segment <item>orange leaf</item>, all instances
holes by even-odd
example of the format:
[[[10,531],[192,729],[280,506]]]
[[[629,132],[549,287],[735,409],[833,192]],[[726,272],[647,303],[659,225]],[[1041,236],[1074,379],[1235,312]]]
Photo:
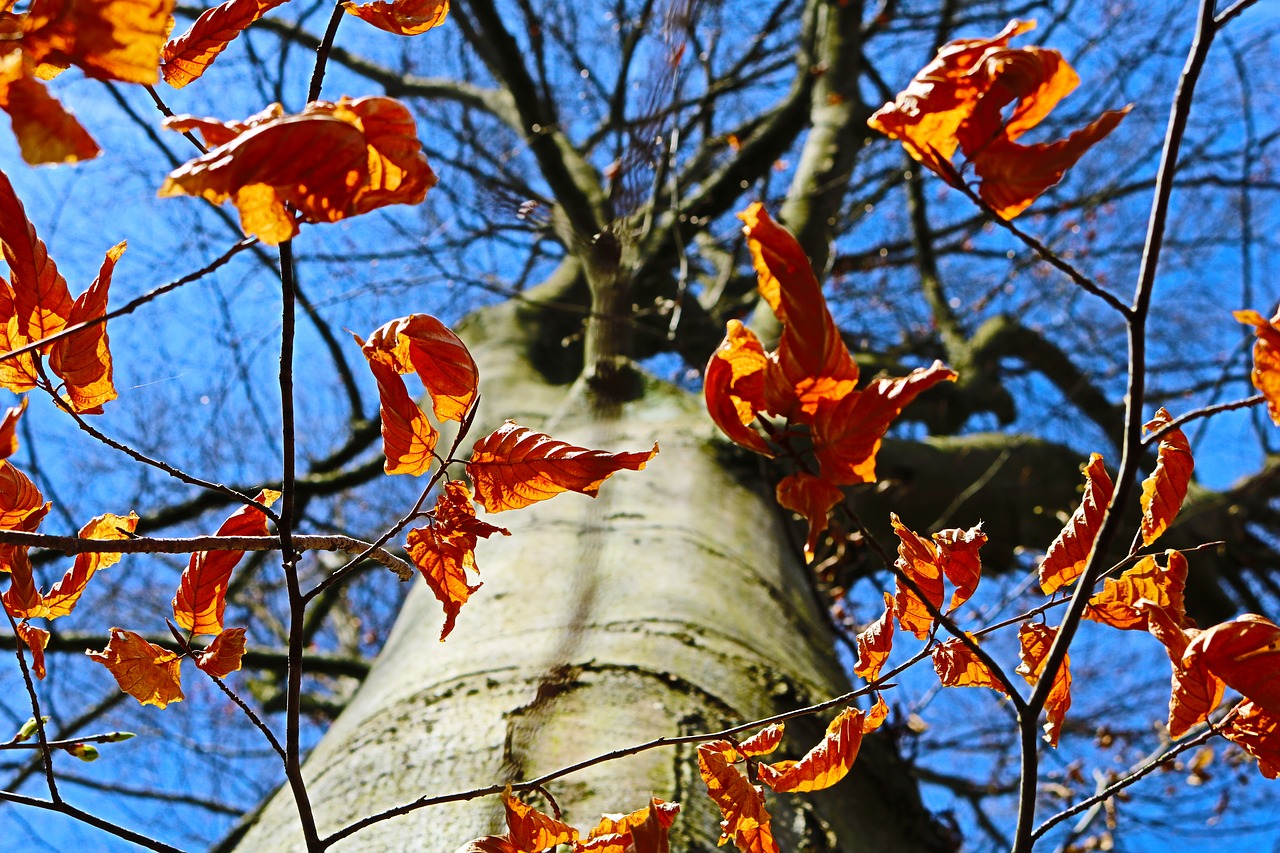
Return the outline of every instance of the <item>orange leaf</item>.
[[[828,788],[840,781],[849,771],[858,753],[863,735],[864,711],[847,707],[828,726],[825,738],[798,761],[783,761],[772,765],[761,764],[758,769],[760,780],[777,792],[806,792]]]
[[[1280,426],[1280,308],[1269,322],[1255,310],[1243,310],[1232,312],[1235,319],[1244,325],[1254,325],[1256,338],[1253,349],[1253,366],[1251,376],[1253,384],[1265,397],[1270,417],[1275,425]]]
[[[1157,464],[1151,475],[1142,483],[1141,506],[1143,511],[1142,532],[1144,545],[1150,545],[1165,531],[1179,511],[1186,496],[1189,481],[1194,469],[1194,462],[1188,440],[1180,429],[1173,429],[1162,437],[1159,444]],[[1152,420],[1144,424],[1144,430],[1154,431],[1171,422],[1172,418],[1164,408],[1159,408]]]
[[[353,15],[382,30],[396,34],[407,36],[420,34],[443,23],[449,10],[449,0],[394,0],[390,2],[376,1],[360,4],[348,1],[342,4],[347,13]]]
[[[240,33],[270,10],[282,4],[288,0],[229,0],[203,12],[186,32],[164,44],[160,71],[166,82],[175,88],[182,88],[202,75],[226,48]]]
[[[862,733],[867,734],[873,732],[881,726],[887,718],[890,710],[884,700],[883,696],[878,693],[876,695],[876,701],[866,714],[862,727]]]
[[[880,672],[891,653],[893,641],[894,623],[890,617],[894,607],[894,597],[885,591],[884,596],[885,611],[879,618],[861,631],[856,638],[858,653],[858,662],[854,670],[855,674],[869,682],[879,679]]]
[[[1184,735],[1194,726],[1205,721],[1222,700],[1225,684],[1203,666],[1190,670],[1183,667],[1182,659],[1190,640],[1201,632],[1181,627],[1176,615],[1148,601],[1139,601],[1136,609],[1145,617],[1148,631],[1165,646],[1172,668],[1168,726],[1170,736],[1175,739]]]
[[[68,402],[75,411],[83,413],[100,413],[103,403],[118,398],[112,379],[113,371],[105,322],[99,322],[54,343],[49,358],[50,367],[66,384]],[[106,314],[108,293],[115,264],[124,252],[127,243],[121,242],[108,251],[97,277],[87,290],[75,300],[68,318],[68,326],[98,320]]]
[[[161,51],[168,33],[175,0],[34,0],[24,21],[23,49],[28,52],[34,62],[61,68],[74,64],[92,78],[144,84],[156,84]]]
[[[783,738],[785,729],[784,723],[777,723],[768,726],[749,738],[740,742],[739,747],[735,752],[742,756],[751,757],[756,757],[769,754],[776,750]]]
[[[728,741],[718,740],[699,745],[697,749],[699,772],[708,790],[708,794],[720,809],[724,819],[721,825],[724,837],[733,840],[740,850],[746,853],[779,853],[771,834],[770,817],[765,807],[762,790],[750,783],[745,775],[731,764],[727,756],[734,753],[734,748]]]
[[[0,108],[9,114],[23,159],[29,165],[76,162],[94,158],[100,153],[100,149],[89,134],[58,100],[49,94],[44,83],[29,74],[22,50],[16,50],[0,58]]]
[[[1252,755],[1258,762],[1260,771],[1266,779],[1280,778],[1280,715],[1271,713],[1252,702],[1243,702],[1238,706],[1232,720],[1222,729],[1222,734]]]
[[[521,853],[506,836],[485,836],[473,840],[462,846],[456,853]]]
[[[230,198],[239,210],[243,232],[273,245],[296,236],[299,226],[284,206],[291,205],[309,222],[333,222],[393,203],[418,204],[437,180],[421,150],[412,116],[402,103],[383,96],[333,102],[311,102],[299,116],[259,116],[247,123],[223,125],[234,137],[169,174],[159,196],[195,195],[217,204]]]
[[[179,668],[181,660],[179,655],[147,641],[136,633],[113,627],[106,647],[102,652],[86,651],[87,656],[105,666],[116,679],[121,689],[145,705],[150,704],[162,708],[173,702],[181,701],[184,697],[181,689]]]
[[[760,435],[748,426],[766,406],[764,398],[764,375],[769,361],[757,336],[737,320],[729,320],[725,338],[709,360],[704,375],[704,396],[709,414],[718,427],[735,443],[766,456],[773,455]]]
[[[1043,592],[1048,595],[1073,582],[1081,575],[1113,493],[1113,484],[1104,467],[1101,455],[1094,453],[1085,469],[1086,486],[1082,502],[1048,550],[1039,568],[1039,580]]]
[[[1008,691],[981,660],[958,638],[951,638],[935,646],[932,652],[933,665],[942,685],[949,687],[988,687],[1006,695]]]
[[[1036,622],[1028,622],[1020,626],[1019,632],[1021,665],[1016,669],[1032,686],[1036,684],[1043,671],[1048,654],[1058,629]],[[1052,746],[1057,747],[1065,715],[1071,704],[1070,690],[1071,686],[1070,659],[1066,654],[1056,674],[1045,704],[1048,720],[1045,726],[1046,738]]]
[[[241,550],[197,551],[190,559],[188,567],[183,571],[177,592],[172,602],[175,621],[182,629],[194,634],[218,634],[222,632],[228,582],[232,571],[244,555]],[[222,524],[215,535],[226,537],[268,535],[267,516],[259,509],[245,505],[235,512]],[[264,488],[255,499],[260,503],[268,507],[282,496],[276,491]]]
[[[440,420],[462,421],[477,395],[478,370],[465,344],[439,320],[428,315],[415,314],[388,322],[373,332],[362,348],[368,358],[371,350],[388,353],[398,374],[417,373],[432,398],[435,416]]]
[[[45,244],[37,235],[34,225],[27,219],[24,207],[16,195],[7,177],[0,171],[0,245],[11,272],[12,314],[17,320],[17,334],[10,333],[9,345],[18,345],[41,339],[60,331],[65,327],[73,305],[65,280],[48,254]],[[8,307],[0,299],[0,307]]]
[[[840,489],[823,479],[804,472],[799,472],[788,476],[778,483],[776,490],[776,499],[780,505],[805,517],[808,522],[808,533],[804,548],[806,563],[812,562],[818,538],[827,528],[827,521],[830,510],[843,499],[844,495]]]
[[[44,654],[50,635],[46,630],[31,626],[25,622],[17,622],[16,627],[18,637],[27,645],[32,654],[32,669],[38,680],[43,680],[46,675],[45,654]]]
[[[1174,549],[1166,553],[1168,567],[1160,567],[1154,555],[1146,556],[1116,579],[1107,579],[1102,590],[1090,599],[1083,618],[1104,623],[1120,629],[1133,630],[1147,630],[1147,608],[1136,607],[1143,600],[1168,612],[1179,625],[1185,620],[1184,590],[1188,566],[1185,557]]]
[[[814,451],[820,463],[823,478],[840,485],[875,481],[875,459],[884,435],[892,422],[917,395],[943,381],[955,381],[957,374],[936,360],[931,367],[915,369],[906,377],[873,380],[864,390],[851,392],[837,400],[819,398],[813,422]]]
[[[239,671],[246,644],[246,628],[230,628],[217,635],[205,650],[196,656],[196,665],[203,671],[216,678],[226,678],[231,672]]]
[[[681,807],[676,803],[667,803],[657,798],[651,798],[650,805],[626,815],[605,815],[584,841],[575,846],[575,851],[589,851],[593,853],[624,852],[629,845],[635,853],[669,853],[668,831]]]
[[[52,505],[44,503],[42,494],[28,477],[6,460],[0,460],[0,530],[20,530],[33,531]]]
[[[1202,667],[1271,715],[1280,715],[1280,628],[1269,620],[1255,614],[1246,614],[1230,622],[1221,623],[1201,632],[1190,641],[1182,657],[1182,666],[1190,672]]]
[[[936,608],[941,609],[944,593],[942,574],[936,560],[936,550],[934,544],[905,527],[895,513],[890,515],[891,524],[900,541],[895,567],[913,581]],[[921,599],[899,578],[895,581],[896,589],[894,612],[902,629],[910,632],[920,639],[925,639],[933,625],[933,617]]]
[[[972,596],[981,578],[981,562],[978,552],[988,540],[979,523],[965,532],[957,528],[939,531],[931,536],[937,549],[937,561],[944,574],[956,587],[947,608],[947,613],[952,612]]]
[[[64,575],[43,597],[41,617],[52,619],[71,613],[89,581],[96,572],[119,562],[122,556],[118,553],[82,553],[77,555],[72,567]],[[128,538],[135,531],[139,518],[135,512],[126,516],[106,514],[97,516],[80,530],[78,538],[98,540],[119,540]]]
[[[7,409],[0,424],[0,459],[4,459],[16,454],[19,448],[19,444],[16,430],[17,424],[21,416],[25,411],[29,400],[24,397],[19,405]]]
[[[0,550],[0,567],[10,575],[10,583],[2,597],[4,608],[14,619],[24,619],[42,616],[42,601],[28,556],[28,548],[24,546],[2,546]]]
[[[356,336],[377,383],[379,391],[381,424],[385,461],[384,470],[388,475],[400,474],[421,475],[429,470],[434,458],[433,452],[439,435],[419,406],[411,398],[396,366],[393,355],[381,349],[370,349]]]
[[[578,830],[541,812],[515,798],[508,790],[504,795],[504,801],[509,838],[517,850],[523,853],[538,853],[560,844],[570,844],[578,839]]]
[[[613,453],[576,447],[508,421],[494,432],[477,442],[466,468],[475,488],[476,500],[490,512],[522,508],[565,491],[573,491],[595,497],[602,483],[619,470],[641,470],[659,451],[656,443],[651,451]]]

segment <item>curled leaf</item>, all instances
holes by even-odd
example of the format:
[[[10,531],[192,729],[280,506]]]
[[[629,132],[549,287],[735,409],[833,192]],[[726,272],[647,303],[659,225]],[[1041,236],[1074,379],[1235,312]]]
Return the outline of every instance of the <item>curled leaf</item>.
[[[980,523],[966,531],[956,528],[939,531],[931,537],[937,549],[937,561],[945,576],[956,587],[947,608],[948,613],[955,610],[973,595],[981,577],[981,560],[978,552],[988,539]]]
[[[515,798],[508,790],[504,795],[504,804],[508,829],[508,836],[515,848],[523,853],[538,853],[560,844],[568,844],[577,840],[578,834],[576,829],[539,811]]]
[[[381,432],[383,438],[384,470],[388,475],[403,474],[418,476],[428,471],[434,459],[434,451],[439,435],[419,406],[411,398],[398,369],[393,355],[377,348],[367,349],[365,343],[356,337],[378,385],[380,406]]]
[[[25,643],[32,654],[32,670],[38,680],[43,680],[47,674],[45,662],[45,650],[51,634],[43,629],[32,626],[24,621],[16,623],[17,636]]]
[[[86,651],[88,657],[105,666],[116,679],[121,689],[145,705],[152,704],[162,709],[172,702],[182,701],[184,697],[180,684],[179,668],[181,659],[178,654],[148,642],[138,634],[118,628],[111,628],[109,643],[102,652]]]
[[[72,163],[95,158],[101,151],[91,136],[70,112],[48,92],[44,83],[33,75],[22,50],[15,50],[5,55],[0,55],[0,109],[8,113],[23,160],[29,165]]]
[[[283,4],[287,0],[230,0],[201,13],[186,32],[164,44],[160,71],[166,82],[175,88],[181,88],[200,77],[239,34],[273,8]]]
[[[196,666],[215,678],[225,678],[230,674],[240,669],[246,645],[246,628],[230,628],[217,635],[205,650],[196,656]]]
[[[26,409],[29,400],[24,397],[18,406],[8,408],[0,421],[0,459],[5,459],[17,453],[19,444],[16,430],[18,421]]]
[[[932,652],[933,665],[942,685],[949,687],[988,687],[1008,696],[1008,690],[981,660],[959,638],[951,638],[935,646]]]
[[[1224,682],[1267,713],[1280,716],[1280,627],[1264,617],[1254,614],[1246,614],[1232,621],[1219,624],[1205,630],[1191,639],[1182,657],[1182,666],[1190,672],[1202,667]]]
[[[461,339],[436,318],[423,314],[414,314],[388,322],[374,331],[362,346],[367,357],[373,351],[389,354],[392,365],[399,374],[416,373],[431,397],[435,415],[440,420],[461,421],[477,396],[478,370],[469,351]]]
[[[740,850],[746,853],[780,853],[771,831],[771,817],[766,809],[762,789],[751,784],[745,775],[732,765],[728,757],[736,752],[728,741],[718,740],[698,745],[697,754],[700,774],[707,787],[708,794],[720,809],[723,817],[721,826],[724,839],[732,839]]]
[[[1188,567],[1185,557],[1179,551],[1169,550],[1166,554],[1167,566],[1161,567],[1153,554],[1146,556],[1116,579],[1107,579],[1102,590],[1090,599],[1083,618],[1104,623],[1123,630],[1148,630],[1147,617],[1152,605],[1166,611],[1179,626],[1185,621],[1184,590]],[[1139,602],[1145,601],[1150,607],[1139,607]]]
[[[845,497],[840,489],[823,479],[804,472],[799,472],[786,477],[776,486],[776,499],[780,505],[801,515],[808,521],[808,533],[804,548],[806,562],[812,562],[818,538],[826,530],[829,511]]]
[[[1073,582],[1082,574],[1113,493],[1113,484],[1105,469],[1101,455],[1094,453],[1085,469],[1086,486],[1082,502],[1048,550],[1039,568],[1039,580],[1043,592],[1048,595]]]
[[[1183,736],[1193,727],[1205,721],[1222,700],[1225,684],[1205,667],[1186,668],[1183,663],[1183,656],[1190,641],[1201,632],[1180,626],[1177,615],[1148,601],[1139,601],[1136,608],[1145,618],[1148,631],[1165,646],[1172,668],[1168,726],[1170,737],[1176,739]]]
[[[885,610],[880,617],[858,633],[855,641],[858,649],[858,661],[854,671],[856,675],[869,682],[878,679],[882,668],[891,653],[893,643],[894,623],[891,617],[894,609],[894,597],[885,591],[884,596]]]
[[[103,404],[118,397],[113,382],[113,368],[105,322],[96,322],[106,315],[109,288],[115,265],[125,250],[127,243],[121,242],[107,252],[98,275],[88,289],[73,302],[66,324],[71,328],[82,323],[93,323],[86,328],[73,333],[53,344],[49,358],[50,368],[66,383],[66,399],[72,409],[81,413],[99,413]]]
[[[347,13],[355,16],[384,31],[405,36],[418,35],[443,23],[449,10],[449,0],[376,0],[367,3],[359,4],[349,1],[342,4]]]
[[[798,761],[783,761],[772,765],[762,764],[758,767],[760,780],[776,792],[805,792],[825,789],[840,781],[848,773],[858,754],[863,734],[864,711],[846,708],[828,725],[825,738]]]
[[[704,396],[709,414],[718,427],[735,443],[766,456],[773,454],[758,433],[749,426],[766,406],[764,398],[764,378],[768,359],[758,338],[738,320],[729,320],[725,338],[709,360],[704,375]]]
[[[1255,310],[1241,310],[1233,312],[1235,319],[1242,324],[1254,326],[1256,338],[1253,349],[1253,365],[1251,376],[1254,387],[1264,395],[1270,417],[1275,425],[1280,426],[1280,308],[1269,321]]]
[[[1159,442],[1157,464],[1149,477],[1143,482],[1141,496],[1143,545],[1150,545],[1165,531],[1179,511],[1185,498],[1190,478],[1195,468],[1188,439],[1180,429],[1173,429],[1164,435]],[[1151,421],[1144,424],[1144,430],[1155,431],[1172,422],[1172,418],[1164,408],[1159,408]]]
[[[1036,684],[1043,672],[1047,657],[1058,630],[1038,622],[1026,622],[1019,627],[1020,653],[1021,663],[1016,671],[1031,684]],[[1065,715],[1071,704],[1070,690],[1072,679],[1070,673],[1070,657],[1066,655],[1056,673],[1045,704],[1048,721],[1045,726],[1047,739],[1052,746],[1057,747]]]
[[[944,590],[942,574],[936,559],[936,549],[934,544],[905,527],[896,514],[891,514],[890,518],[893,529],[899,538],[898,557],[894,566],[915,584],[936,610],[940,610],[943,602]],[[902,629],[912,633],[919,639],[924,639],[932,628],[934,618],[922,600],[901,578],[897,577],[894,612]]]
[[[1243,702],[1238,707],[1233,717],[1221,732],[1224,736],[1245,750],[1258,761],[1259,770],[1266,779],[1280,779],[1280,715],[1270,712],[1253,702]]]
[[[35,64],[47,66],[37,71],[50,76],[59,69],[75,65],[91,78],[145,84],[157,83],[160,54],[169,30],[175,0],[34,0],[23,21],[22,48]]]
[[[66,615],[73,611],[89,581],[97,571],[118,563],[122,557],[120,553],[94,552],[78,554],[72,566],[56,584],[43,596],[40,616],[51,619]],[[119,540],[128,538],[136,529],[139,518],[136,513],[131,512],[127,517],[108,513],[95,517],[79,531],[79,538],[97,540]]]
[[[769,754],[776,750],[783,738],[785,727],[783,723],[777,723],[768,726],[749,738],[740,742],[739,749],[735,751],[740,755],[748,757],[756,757]]]

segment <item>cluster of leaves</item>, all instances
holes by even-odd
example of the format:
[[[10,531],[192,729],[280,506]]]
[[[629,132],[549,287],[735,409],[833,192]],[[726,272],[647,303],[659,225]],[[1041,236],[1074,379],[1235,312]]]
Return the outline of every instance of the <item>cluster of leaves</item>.
[[[679,805],[651,797],[650,805],[628,814],[607,814],[583,837],[576,828],[562,822],[557,808],[555,817],[545,814],[515,798],[509,788],[503,796],[508,831],[502,836],[485,836],[473,840],[460,847],[457,853],[541,853],[561,845],[569,845],[574,853],[669,853],[669,830],[680,809]]]

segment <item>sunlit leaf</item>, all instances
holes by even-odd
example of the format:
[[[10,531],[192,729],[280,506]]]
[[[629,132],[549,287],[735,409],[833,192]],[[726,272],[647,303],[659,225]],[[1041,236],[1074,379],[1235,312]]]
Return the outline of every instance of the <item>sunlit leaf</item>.
[[[1182,666],[1190,672],[1202,667],[1271,715],[1280,715],[1280,627],[1264,617],[1254,614],[1245,614],[1232,621],[1219,624],[1205,630],[1191,640],[1182,657]]]
[[[923,538],[904,526],[896,514],[891,514],[890,518],[893,529],[899,539],[898,557],[894,566],[913,581],[934,608],[940,610],[943,602],[944,592],[942,573],[936,561],[936,547],[931,541]],[[898,577],[894,599],[894,613],[903,630],[909,631],[919,639],[924,639],[932,628],[934,619],[922,599]]]
[[[1032,685],[1036,684],[1043,672],[1047,657],[1058,630],[1038,622],[1026,622],[1019,627],[1020,655],[1021,663],[1016,671]],[[1057,747],[1065,715],[1071,704],[1070,690],[1072,681],[1070,670],[1070,656],[1065,655],[1055,676],[1044,706],[1048,720],[1045,726],[1046,738],[1052,746]]]
[[[150,704],[162,708],[173,702],[181,701],[184,697],[180,684],[179,668],[181,660],[179,655],[148,642],[138,634],[118,628],[111,628],[109,643],[102,652],[86,651],[88,657],[105,666],[116,679],[122,691],[132,696],[144,705]]]
[[[17,453],[19,446],[17,434],[17,425],[28,404],[28,400],[25,396],[18,406],[7,408],[0,423],[0,459],[5,459]]]
[[[38,680],[43,680],[47,674],[45,660],[45,650],[51,634],[43,629],[32,626],[24,622],[16,622],[16,629],[18,637],[26,644],[32,655],[32,671]]]
[[[203,12],[187,31],[164,45],[160,70],[166,82],[175,88],[181,88],[198,78],[208,69],[234,38],[269,11],[288,0],[229,0]]]
[[[937,550],[936,559],[945,576],[955,587],[946,612],[954,611],[974,594],[981,577],[981,562],[979,551],[988,540],[979,523],[967,531],[956,528],[943,530],[931,535]]]
[[[449,10],[449,0],[392,0],[388,2],[376,0],[368,3],[343,2],[343,6],[347,13],[355,16],[384,31],[407,36],[420,34],[443,23]]]
[[[240,670],[246,644],[246,628],[230,628],[217,635],[205,650],[196,656],[196,665],[203,671],[216,678],[225,678],[231,673]]]
[[[736,752],[740,755],[748,757],[757,757],[769,754],[776,750],[781,743],[785,732],[785,727],[783,723],[776,723],[768,726],[749,738],[741,741]]]
[[[50,368],[66,383],[66,399],[73,409],[82,413],[100,412],[103,404],[118,397],[113,382],[113,368],[105,322],[99,322],[54,343],[49,356]],[[97,320],[106,315],[109,286],[115,265],[125,250],[126,242],[121,242],[108,251],[97,277],[88,289],[75,300],[67,321],[68,326]]]
[[[188,567],[183,571],[178,589],[172,603],[175,621],[182,629],[194,634],[218,634],[222,632],[228,582],[232,571],[244,555],[242,551],[229,550],[197,551],[190,559]],[[215,535],[223,537],[252,536],[268,535],[267,516],[258,508],[246,505],[237,510],[221,526]],[[256,497],[257,502],[268,507],[282,496],[276,490],[264,489]]]
[[[1140,601],[1136,609],[1145,617],[1148,631],[1166,647],[1172,669],[1168,725],[1169,735],[1175,739],[1184,735],[1193,727],[1205,721],[1222,700],[1225,684],[1205,667],[1186,668],[1183,664],[1183,656],[1190,641],[1201,632],[1196,629],[1189,629],[1180,625],[1177,615],[1148,601]]]
[[[9,585],[0,599],[6,612],[15,619],[23,619],[42,616],[42,600],[28,556],[28,548],[24,546],[0,546],[0,568],[11,576]]]
[[[767,456],[773,455],[762,437],[749,426],[766,407],[764,396],[764,378],[768,359],[759,340],[753,332],[736,319],[728,321],[725,339],[709,359],[704,376],[704,396],[709,414],[718,427],[733,441],[746,448]]]
[[[1235,319],[1243,324],[1254,326],[1256,338],[1253,349],[1253,365],[1251,376],[1253,384],[1265,397],[1269,415],[1274,423],[1280,427],[1280,308],[1270,321],[1254,310],[1243,310],[1232,312]]]
[[[1138,602],[1144,601],[1169,612],[1180,625],[1185,618],[1184,591],[1188,566],[1185,557],[1177,550],[1166,551],[1167,566],[1160,566],[1154,555],[1146,556],[1116,579],[1107,579],[1102,590],[1090,599],[1083,617],[1125,630],[1147,630],[1147,608],[1138,608]]]
[[[1188,440],[1180,429],[1173,429],[1164,435],[1159,442],[1157,464],[1150,476],[1142,483],[1141,505],[1143,513],[1142,524],[1143,545],[1150,545],[1166,530],[1181,508],[1195,466]],[[1156,431],[1173,420],[1165,408],[1159,408],[1152,420],[1144,424],[1144,430]]]
[[[36,63],[60,68],[75,65],[92,78],[144,84],[158,83],[160,55],[170,26],[175,0],[33,0],[24,23],[23,48]]]
[[[439,434],[410,395],[396,366],[393,355],[381,349],[368,349],[360,338],[356,336],[378,386],[385,472],[390,475],[403,474],[418,476],[428,471],[434,459],[433,453]]]
[[[882,694],[877,693],[875,702],[871,708],[867,711],[862,726],[862,730],[865,735],[878,729],[885,721],[888,717],[889,713],[888,705],[885,702]]]
[[[43,241],[37,236],[34,224],[27,219],[24,207],[16,195],[7,177],[0,171],[0,247],[9,266],[13,316],[17,318],[17,337],[10,336],[10,345],[20,344],[41,339],[61,331],[66,325],[73,303],[65,280],[50,257]],[[0,299],[0,308],[8,308]]]
[[[744,774],[731,764],[727,756],[734,753],[733,745],[727,741],[718,740],[698,745],[697,754],[700,774],[707,787],[708,794],[720,809],[724,819],[721,824],[723,836],[734,841],[742,853],[780,853],[771,833],[771,818],[765,807],[762,789],[752,785]]]
[[[72,566],[56,584],[43,596],[41,616],[51,619],[71,613],[89,581],[97,571],[118,563],[123,555],[117,553],[78,553]],[[119,540],[128,538],[136,529],[139,518],[135,512],[126,516],[106,514],[97,516],[80,530],[79,537],[83,539],[104,540]]]
[[[30,165],[78,162],[96,157],[101,151],[90,135],[69,111],[47,91],[45,84],[29,73],[22,51],[15,50],[6,55],[0,55],[0,109],[8,113],[24,161]]]
[[[392,364],[399,374],[416,373],[431,397],[436,417],[440,420],[461,421],[477,396],[478,370],[469,351],[461,339],[436,318],[423,314],[414,314],[388,322],[373,332],[362,347],[367,357],[372,350],[390,354]]]
[[[832,508],[845,497],[840,489],[823,479],[804,472],[799,472],[786,477],[776,486],[776,499],[780,505],[801,515],[808,521],[808,533],[804,548],[806,562],[812,562],[818,538],[826,530],[828,515]]]
[[[490,512],[522,508],[565,491],[574,491],[594,497],[603,482],[619,470],[640,470],[659,452],[656,443],[651,451],[613,453],[576,447],[508,421],[504,425],[476,443],[466,468],[474,486],[476,500]]]
[[[1082,502],[1050,547],[1039,568],[1039,580],[1043,592],[1048,595],[1075,581],[1082,573],[1113,492],[1113,484],[1105,469],[1101,455],[1094,453],[1085,469],[1086,485]]]
[[[542,813],[517,799],[509,791],[504,794],[504,804],[508,829],[508,836],[517,849],[523,853],[539,853],[557,845],[571,843],[578,838],[578,830],[548,815]]]
[[[894,610],[894,598],[888,592],[883,593],[885,610],[883,614],[859,633],[855,640],[858,652],[858,661],[854,671],[857,676],[869,682],[878,679],[882,668],[892,651],[894,628],[894,622],[891,617]]]
[[[951,638],[934,646],[932,653],[933,666],[943,686],[952,687],[988,687],[1008,696],[1008,690],[981,660],[959,638]]]
[[[863,735],[864,711],[847,707],[828,725],[825,738],[798,761],[783,761],[772,765],[762,764],[758,767],[760,781],[778,792],[807,792],[831,787],[847,775],[857,756]]]
[[[1280,779],[1280,715],[1270,712],[1253,702],[1244,702],[1239,705],[1233,718],[1222,730],[1223,735],[1246,751],[1258,761],[1259,770],[1266,779]]]
[[[46,504],[40,491],[26,475],[7,460],[0,460],[0,530],[33,530],[48,511],[51,504]]]

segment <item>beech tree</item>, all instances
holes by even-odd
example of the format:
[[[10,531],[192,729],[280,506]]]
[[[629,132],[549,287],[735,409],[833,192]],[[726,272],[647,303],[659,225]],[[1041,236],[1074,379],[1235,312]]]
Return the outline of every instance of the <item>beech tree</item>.
[[[4,382],[40,401],[5,420],[12,474],[4,507],[14,731],[4,807],[33,827],[55,812],[154,850],[218,840],[198,828],[174,833],[163,815],[249,810],[220,842],[221,849],[549,849],[569,831],[503,793],[507,787],[578,828],[606,813],[649,810],[606,829],[637,850],[710,850],[723,832],[743,850],[954,849],[960,835],[1016,849],[1107,834],[1092,819],[1159,766],[1207,781],[1204,746],[1226,729],[1274,776],[1275,744],[1236,725],[1274,715],[1274,690],[1247,673],[1274,671],[1274,624],[1229,617],[1274,612],[1276,551],[1267,395],[1275,397],[1271,264],[1274,39],[1247,3],[1153,8],[781,1],[767,6],[675,0],[572,9],[553,2],[370,3],[307,9],[233,1],[209,11],[183,8],[168,42],[163,2],[143,12],[48,2],[6,7],[1,100],[27,164],[84,161],[48,174],[6,157],[3,237],[11,291]],[[1177,674],[1240,692],[1259,712],[1122,701],[1140,678],[1104,686],[1072,647],[1076,690],[1100,694],[1077,727],[1059,692],[1070,635],[1083,618],[1155,633],[1156,694],[1169,691],[1163,645]],[[967,772],[948,772],[912,704],[867,662],[896,620],[901,651],[916,632],[944,684],[995,687],[975,703],[1000,732],[962,745],[995,755]],[[1179,454],[1212,460],[1226,442],[1257,444],[1238,483],[1166,487]],[[976,568],[943,610],[943,552],[980,539],[985,609],[954,612],[977,584]],[[763,819],[748,788],[804,774],[834,783],[819,795],[770,794]],[[768,764],[748,738],[785,717],[784,748],[800,765]],[[94,283],[77,301],[52,299],[47,256]],[[1021,643],[987,650],[987,628],[1029,613]],[[1124,766],[1093,781],[1051,749]],[[132,170],[116,192],[128,216],[102,216],[106,176]],[[929,810],[923,791],[966,805],[959,826]],[[44,496],[62,527],[111,546],[52,538]],[[117,804],[141,796],[161,815],[135,822]],[[52,239],[58,194],[77,235]],[[1007,680],[1020,646],[1032,693]],[[113,250],[115,218],[146,224]],[[101,751],[108,776],[67,766]],[[399,612],[391,568],[415,583]],[[56,581],[59,551],[81,553],[60,587]],[[66,66],[98,82],[41,81]],[[1223,758],[1215,792],[1244,772]],[[1046,701],[1054,746],[1038,743]],[[400,377],[422,379],[421,408]]]

